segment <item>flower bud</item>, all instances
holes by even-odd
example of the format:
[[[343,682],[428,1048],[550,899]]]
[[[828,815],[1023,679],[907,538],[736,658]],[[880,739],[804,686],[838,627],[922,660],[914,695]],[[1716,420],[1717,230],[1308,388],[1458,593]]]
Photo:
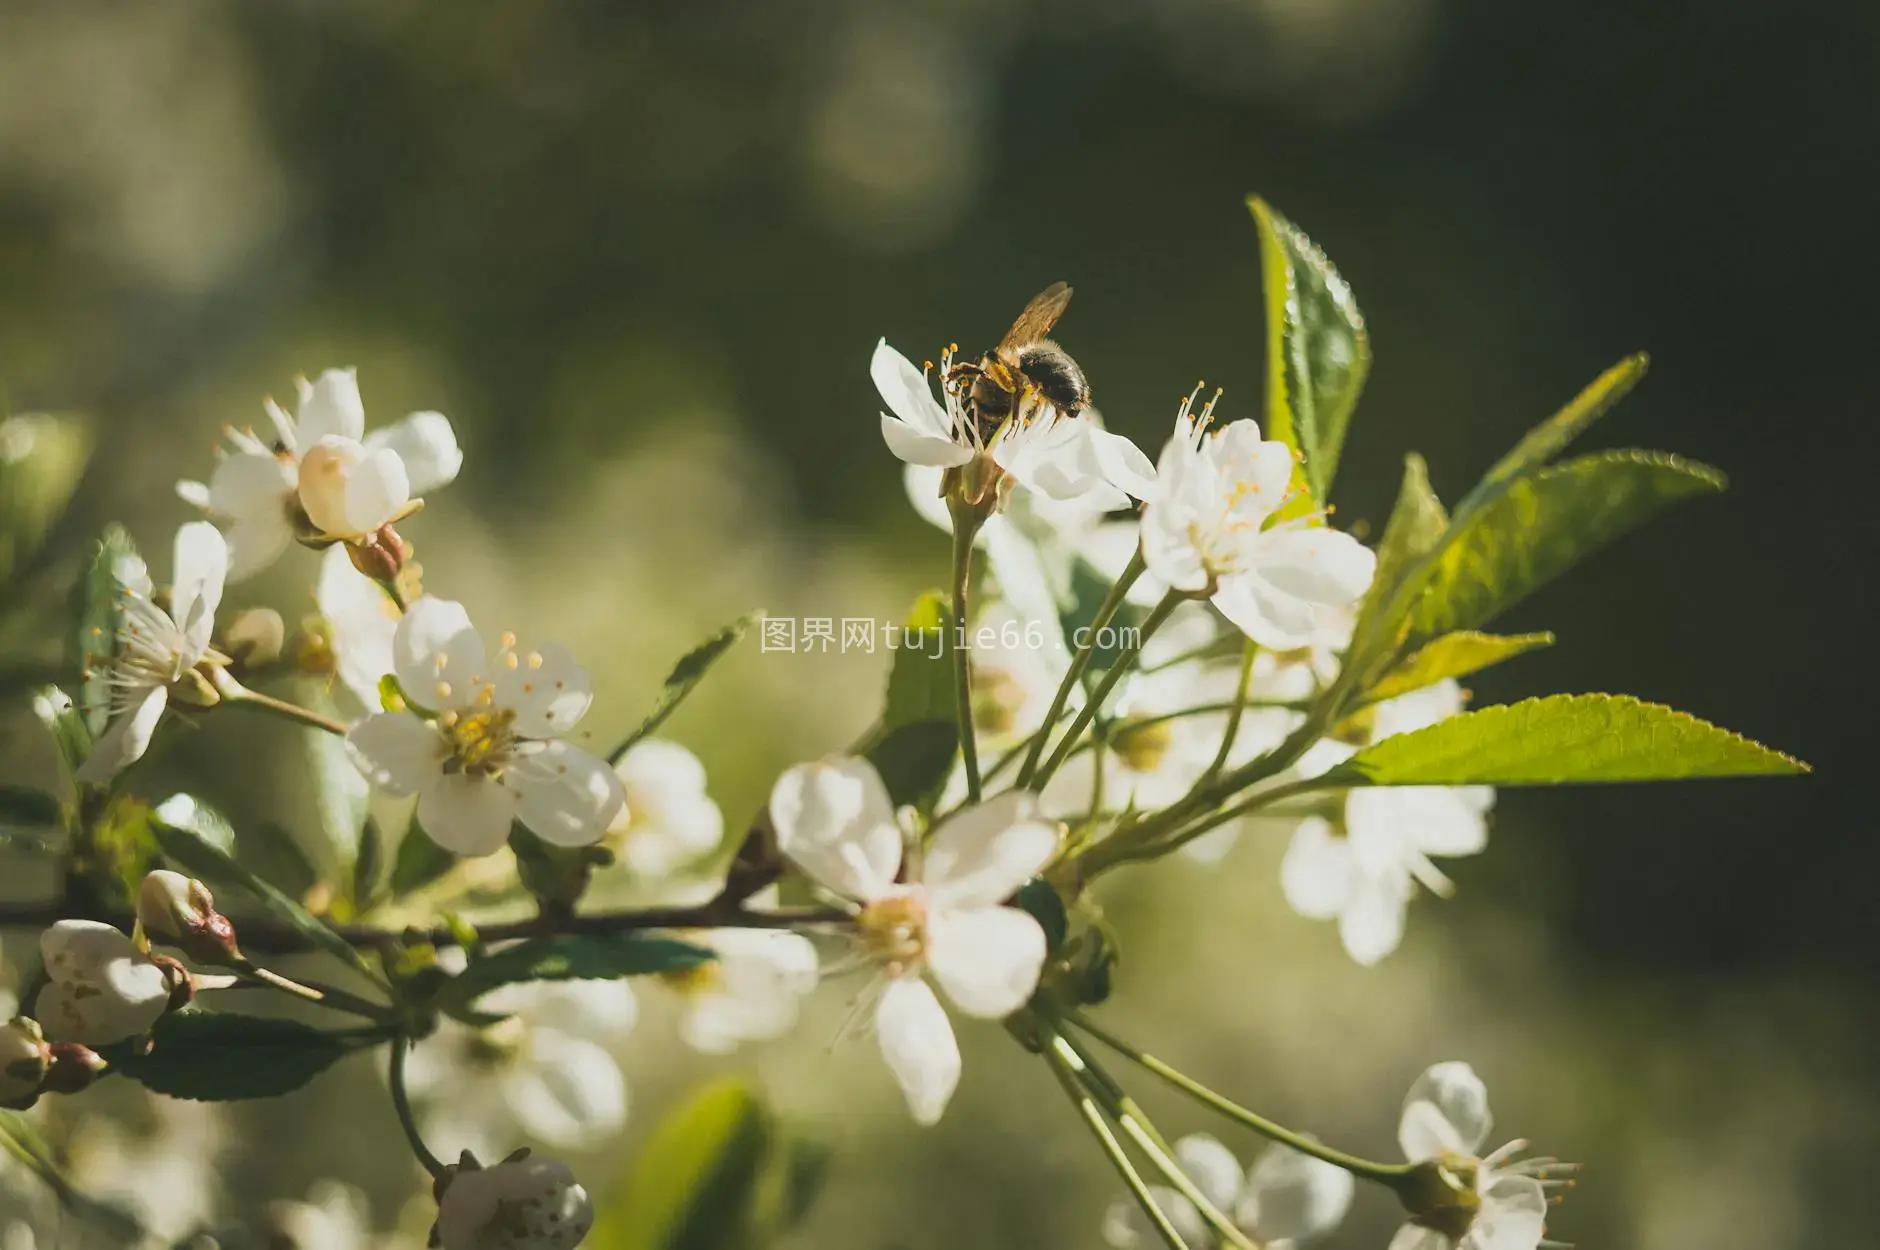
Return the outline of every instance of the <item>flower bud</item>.
[[[410,545],[399,535],[392,524],[387,523],[361,541],[347,544],[347,552],[355,568],[365,576],[381,583],[388,583],[397,578],[411,555]]]
[[[136,915],[146,934],[154,940],[180,949],[189,957],[203,963],[224,965],[241,958],[232,922],[215,910],[212,893],[199,881],[169,870],[154,870],[148,873],[140,886]]]
[[[399,517],[410,502],[409,482],[402,460],[390,449],[369,450],[355,439],[328,434],[302,453],[297,484],[301,506],[311,524],[322,534],[345,538],[371,533]]]
[[[285,644],[285,624],[279,613],[269,608],[249,608],[235,614],[223,633],[224,648],[235,663],[249,669],[273,664],[282,655]]]
[[[37,1022],[27,1017],[17,1016],[0,1029],[0,1107],[22,1110],[32,1106],[43,1088],[52,1059],[51,1051]]]
[[[110,1067],[104,1058],[82,1043],[59,1042],[50,1044],[50,1065],[42,1088],[45,1092],[61,1094],[75,1094],[87,1088]]]
[[[41,949],[48,982],[40,991],[35,1007],[38,1018],[51,1038],[101,1047],[145,1033],[174,1006],[179,989],[186,991],[187,979],[172,962],[148,955],[119,930],[96,921],[63,920],[41,933]]]
[[[585,1238],[594,1221],[592,1202],[564,1163],[523,1150],[488,1168],[480,1168],[468,1154],[460,1164],[447,1167],[434,1184],[439,1210],[431,1242],[443,1250],[479,1250],[498,1245],[519,1250],[572,1250]]]

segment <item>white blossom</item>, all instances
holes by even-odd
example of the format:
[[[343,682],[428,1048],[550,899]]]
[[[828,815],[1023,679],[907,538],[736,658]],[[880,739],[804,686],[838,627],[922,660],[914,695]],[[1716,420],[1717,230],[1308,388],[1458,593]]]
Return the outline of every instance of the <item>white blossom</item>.
[[[476,1001],[478,1010],[508,1017],[500,1023],[479,1029],[452,1021],[441,1022],[437,1034],[412,1050],[406,1076],[427,1137],[439,1142],[450,1155],[466,1149],[487,1158],[499,1144],[522,1135],[561,1149],[590,1149],[616,1136],[625,1124],[629,1103],[627,1084],[611,1048],[631,1031],[639,1012],[633,989],[624,981],[580,980],[520,982],[502,986]]]
[[[96,1048],[146,1033],[168,1010],[173,987],[170,975],[118,929],[97,921],[70,919],[57,922],[41,934],[41,949],[47,980],[33,1008],[48,1038],[56,1042],[79,1042]]]
[[[680,1001],[679,1034],[686,1044],[704,1054],[726,1054],[745,1042],[774,1039],[787,1033],[797,1022],[802,1001],[815,990],[819,980],[819,961],[814,945],[801,934],[778,930],[727,928],[682,933],[682,938],[713,950],[717,958],[685,971],[663,975],[660,980]]]
[[[1204,1198],[1252,1240],[1269,1247],[1289,1245],[1330,1232],[1343,1220],[1353,1196],[1354,1182],[1349,1172],[1280,1144],[1267,1147],[1244,1174],[1234,1154],[1210,1135],[1196,1134],[1180,1138],[1172,1147],[1175,1162]],[[1160,1238],[1139,1205],[1129,1197],[1113,1202],[1102,1220],[1102,1239],[1115,1250],[1145,1250],[1160,1245]],[[1173,1187],[1153,1185],[1148,1188],[1158,1208],[1189,1247],[1210,1249],[1221,1244],[1194,1203]]]
[[[419,412],[369,435],[354,369],[327,369],[316,380],[297,379],[298,406],[292,418],[271,400],[264,405],[275,435],[271,443],[248,430],[226,429],[231,446],[207,484],[185,481],[177,485],[182,497],[228,525],[232,578],[240,580],[267,568],[302,533],[342,540],[370,534],[408,512],[413,497],[449,483],[458,474],[462,458],[449,420],[437,412]]]
[[[1547,1209],[1546,1180],[1550,1170],[1575,1171],[1550,1160],[1513,1161],[1527,1143],[1514,1140],[1482,1158],[1474,1157],[1493,1127],[1484,1084],[1467,1063],[1451,1061],[1432,1066],[1417,1079],[1406,1097],[1399,1128],[1399,1143],[1410,1162],[1437,1161],[1452,1184],[1461,1184],[1473,1193],[1473,1214],[1453,1206],[1444,1207],[1436,1221],[1450,1230],[1445,1232],[1413,1220],[1404,1224],[1390,1243],[1392,1250],[1536,1250],[1543,1236]],[[1457,1234],[1450,1220],[1466,1219],[1466,1229]]]
[[[459,603],[427,597],[412,605],[395,630],[394,669],[410,706],[406,711],[374,713],[353,727],[346,738],[356,763],[375,786],[395,795],[418,794],[417,817],[427,834],[447,849],[465,856],[490,854],[503,846],[514,820],[553,845],[578,846],[598,842],[625,804],[621,780],[605,762],[563,740],[592,702],[588,676],[558,644],[523,652],[507,633],[493,655]]]
[[[1034,917],[1004,902],[1057,853],[1058,829],[1035,816],[1035,800],[1026,793],[1008,793],[954,814],[931,831],[922,857],[901,880],[904,840],[888,791],[871,764],[858,758],[836,758],[792,767],[771,792],[770,812],[781,852],[819,885],[854,906],[862,954],[879,969],[874,1024],[880,1049],[918,1123],[937,1123],[960,1078],[960,1055],[948,1017],[922,975],[930,974],[960,1011],[975,1017],[999,1020],[1024,1005],[1036,988],[1046,950],[1046,936]]]
[[[1178,413],[1176,428],[1157,465],[1156,484],[1142,517],[1141,540],[1148,571],[1170,588],[1206,597],[1247,636],[1264,646],[1287,649],[1311,645],[1321,632],[1320,613],[1354,605],[1367,591],[1375,570],[1375,554],[1347,534],[1325,527],[1316,516],[1276,521],[1280,509],[1291,500],[1292,451],[1280,441],[1262,441],[1257,423],[1244,419],[1209,432],[1213,403],[1196,415],[1189,398]]]
[[[891,452],[907,463],[941,468],[958,467],[984,457],[1019,483],[1055,500],[1100,500],[1106,508],[1124,506],[1131,495],[1140,498],[1148,489],[1154,472],[1146,457],[1132,443],[1078,414],[1063,414],[1036,397],[1013,405],[1011,414],[991,433],[980,431],[959,397],[942,387],[944,402],[936,399],[927,375],[882,340],[876,347],[870,372],[888,412],[881,414],[881,432]],[[942,359],[940,371],[943,377],[951,361],[950,353]]]
[[[315,1184],[304,1201],[284,1201],[269,1205],[265,1222],[270,1250],[280,1246],[286,1250],[369,1250],[374,1244],[367,1205],[362,1194],[349,1185],[329,1180]]]
[[[363,710],[374,711],[380,707],[380,680],[393,672],[393,643],[402,614],[382,587],[356,569],[343,546],[333,546],[323,553],[315,594],[318,609],[328,626],[328,643],[332,651],[336,674]]]
[[[1433,856],[1463,856],[1482,852],[1487,841],[1487,813],[1493,802],[1494,790],[1484,786],[1442,787],[1357,787],[1346,793],[1337,822],[1315,815],[1299,823],[1281,863],[1281,882],[1287,900],[1297,913],[1311,919],[1337,919],[1345,951],[1360,964],[1372,966],[1397,948],[1403,936],[1407,908],[1418,883],[1442,897],[1454,891],[1452,884],[1434,863]],[[1460,712],[1464,693],[1451,679],[1379,704],[1374,710],[1373,741],[1418,729]],[[1356,749],[1340,743],[1323,743],[1315,753],[1322,771]]]
[[[607,831],[606,841],[627,868],[643,878],[664,878],[717,849],[723,838],[724,820],[719,806],[709,797],[705,769],[696,756],[680,744],[650,738],[634,744],[613,767],[623,787],[624,806]]]
[[[564,1163],[541,1155],[509,1159],[487,1168],[455,1172],[440,1199],[434,1237],[441,1250],[572,1250],[585,1238],[593,1223],[593,1207],[587,1194]]]
[[[212,657],[210,644],[228,570],[229,552],[221,533],[204,521],[182,525],[174,540],[173,582],[168,607],[160,606],[141,561],[130,560],[112,572],[120,587],[121,624],[108,663],[111,720],[77,774],[81,781],[101,785],[144,755],[175,691],[187,699],[199,699],[203,683],[195,668]]]

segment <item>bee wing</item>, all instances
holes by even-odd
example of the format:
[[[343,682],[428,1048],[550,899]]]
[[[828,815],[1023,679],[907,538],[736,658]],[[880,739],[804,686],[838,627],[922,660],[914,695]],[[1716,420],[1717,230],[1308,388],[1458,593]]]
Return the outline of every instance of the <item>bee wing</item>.
[[[1056,282],[1035,296],[1024,308],[995,350],[995,354],[1001,357],[1014,356],[1021,349],[1046,337],[1067,308],[1073,289],[1063,282]]]

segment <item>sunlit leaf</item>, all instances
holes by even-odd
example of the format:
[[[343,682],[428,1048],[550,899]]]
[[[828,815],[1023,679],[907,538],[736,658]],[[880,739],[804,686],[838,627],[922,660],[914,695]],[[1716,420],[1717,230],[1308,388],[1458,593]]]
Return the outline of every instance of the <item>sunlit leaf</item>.
[[[1507,636],[1468,631],[1459,631],[1436,638],[1405,660],[1369,689],[1368,697],[1374,701],[1392,698],[1433,684],[1444,679],[1461,677],[1503,662],[1526,652],[1553,645],[1554,635],[1544,632]]]
[[[93,737],[102,732],[109,717],[111,693],[107,664],[123,621],[124,588],[128,586],[148,588],[148,572],[131,538],[120,526],[108,526],[93,548],[84,578],[75,590],[75,632],[73,636],[78,662],[85,674],[77,702]]]
[[[1491,504],[1457,521],[1453,533],[1422,574],[1408,636],[1415,641],[1485,624],[1564,572],[1594,550],[1633,529],[1677,501],[1723,490],[1724,476],[1712,468],[1660,453],[1614,450],[1567,461],[1511,483]]]
[[[1322,502],[1328,498],[1347,429],[1370,367],[1371,353],[1364,321],[1350,288],[1318,246],[1268,204],[1255,196],[1248,201],[1259,232],[1267,337],[1266,437],[1285,441],[1302,452],[1304,473],[1313,499]]]
[[[1464,713],[1420,730],[1389,737],[1366,748],[1324,777],[1335,785],[1488,785],[1508,786],[1664,780],[1803,773],[1809,770],[1802,762],[1688,714],[1626,696],[1589,694],[1548,696]]]
[[[617,763],[633,745],[650,735],[669,717],[705,676],[712,666],[746,634],[752,625],[762,619],[764,613],[757,611],[744,616],[724,627],[683,656],[669,674],[653,707],[641,724],[609,754],[609,763]]]
[[[1456,509],[1459,517],[1487,504],[1511,483],[1545,466],[1630,391],[1645,374],[1650,360],[1643,353],[1630,356],[1608,369],[1561,410],[1529,431],[1515,447],[1497,462]]]

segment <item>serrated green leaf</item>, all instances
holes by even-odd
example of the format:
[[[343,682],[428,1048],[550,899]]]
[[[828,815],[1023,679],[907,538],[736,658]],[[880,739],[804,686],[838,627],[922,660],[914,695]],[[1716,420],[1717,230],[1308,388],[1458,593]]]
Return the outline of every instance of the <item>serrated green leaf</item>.
[[[342,1039],[297,1021],[198,1011],[169,1014],[154,1027],[149,1053],[139,1054],[128,1043],[104,1049],[113,1071],[129,1077],[153,1092],[183,1099],[215,1102],[275,1097],[301,1088],[352,1049]]]
[[[762,611],[754,611],[730,623],[684,655],[669,674],[653,707],[638,727],[609,754],[609,763],[618,763],[631,747],[654,732],[677,708],[719,659],[734,646],[763,615]]]
[[[240,865],[233,856],[234,834],[227,821],[217,812],[188,794],[176,794],[153,810],[151,825],[161,852],[189,873],[213,883],[234,885],[257,899],[272,917],[292,928],[316,948],[325,951],[376,981],[380,978],[363,956],[327,925],[286,894]]]
[[[86,422],[71,415],[33,413],[0,420],[0,585],[4,585],[32,558],[64,511],[81,478],[93,444]]]
[[[502,985],[529,981],[607,979],[688,971],[716,958],[710,949],[668,937],[632,932],[605,936],[559,935],[525,939],[474,961],[453,982],[448,996],[454,1001],[468,1005]]]
[[[1804,773],[1810,770],[1800,761],[1683,712],[1626,696],[1588,694],[1550,696],[1467,712],[1421,730],[1390,737],[1364,749],[1324,777],[1332,785],[1486,785],[1507,786],[1644,781]]]
[[[1511,483],[1543,467],[1617,403],[1643,378],[1650,359],[1642,353],[1628,357],[1606,371],[1556,414],[1530,430],[1516,446],[1496,463],[1457,509],[1458,518],[1488,504]]]
[[[73,636],[77,662],[85,676],[77,699],[87,727],[94,737],[103,731],[108,720],[111,695],[107,661],[113,655],[116,636],[122,625],[125,587],[149,590],[148,572],[127,532],[117,525],[108,526],[93,548],[85,575],[75,590],[75,628]]]
[[[1370,367],[1371,353],[1364,321],[1350,288],[1317,245],[1259,197],[1248,200],[1259,233],[1267,335],[1266,437],[1288,442],[1302,453],[1304,475],[1313,499],[1322,502],[1328,498],[1347,429]]]
[[[1725,479],[1717,470],[1665,454],[1629,450],[1597,453],[1568,461],[1513,482],[1491,504],[1457,521],[1450,539],[1420,573],[1421,585],[1409,620],[1411,644],[1449,632],[1483,625],[1578,563],[1592,551],[1626,533],[1674,503],[1724,489]]]
[[[1526,652],[1552,645],[1555,640],[1551,633],[1541,632],[1508,636],[1494,635],[1471,631],[1458,631],[1437,638],[1409,657],[1371,687],[1367,697],[1373,701],[1384,700],[1417,690],[1449,678],[1458,678],[1506,661]]]
[[[588,1242],[596,1250],[718,1250],[722,1247],[761,1248],[782,1230],[789,1203],[778,1204],[777,1179],[788,1180],[788,1152],[779,1149],[780,1136],[771,1113],[755,1090],[741,1078],[727,1077],[706,1084],[663,1119],[641,1149],[622,1186],[604,1210]]]

